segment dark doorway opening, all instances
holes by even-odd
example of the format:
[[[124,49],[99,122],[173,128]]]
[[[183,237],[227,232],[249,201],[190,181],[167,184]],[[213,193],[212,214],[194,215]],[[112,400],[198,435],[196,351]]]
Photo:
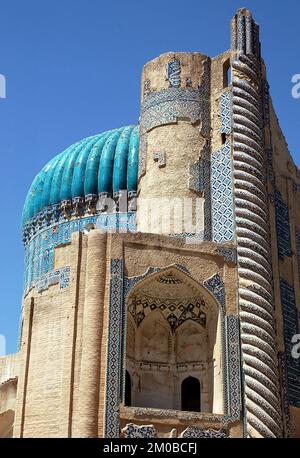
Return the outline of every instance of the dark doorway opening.
[[[199,380],[195,378],[190,376],[183,380],[181,387],[181,407],[183,411],[189,411],[200,412],[200,384]]]
[[[125,382],[125,406],[131,406],[131,377],[128,371],[126,371]]]

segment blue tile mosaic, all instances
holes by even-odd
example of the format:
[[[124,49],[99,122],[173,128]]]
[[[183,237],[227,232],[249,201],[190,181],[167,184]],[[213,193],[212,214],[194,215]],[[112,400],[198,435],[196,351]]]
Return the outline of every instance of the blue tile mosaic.
[[[227,375],[226,373],[229,388],[227,392],[227,400],[228,412],[231,418],[240,418],[241,412],[241,385],[240,362],[240,349],[239,326],[239,320],[238,316],[228,315],[225,322],[226,334],[226,358],[228,362],[227,365]]]
[[[105,419],[104,430],[105,428],[104,436],[107,438],[116,438],[120,435],[119,412],[119,407],[121,399],[121,386],[122,342],[124,339],[124,335],[122,335],[122,328],[124,300],[124,294],[123,290],[124,282],[124,269],[123,260],[119,259],[111,259],[111,266],[110,294],[109,309],[109,331],[108,336],[107,359],[106,386]]]
[[[39,278],[54,268],[54,251],[55,247],[71,242],[71,237],[74,232],[82,231],[86,227],[91,224],[98,228],[112,232],[136,232],[136,227],[135,212],[125,213],[102,214],[73,220],[59,224],[56,224],[51,227],[39,232],[25,248],[24,290],[25,294],[34,286]]]
[[[180,87],[181,81],[180,75],[181,71],[181,65],[179,59],[172,59],[167,65],[167,75],[170,87],[176,87],[176,88]]]
[[[231,102],[231,91],[228,89],[221,93],[220,100],[221,123],[221,133],[223,133],[229,135],[231,132],[232,125],[231,116],[232,111]]]
[[[221,149],[213,153],[211,157],[211,196],[212,240],[219,243],[234,240],[235,234],[234,214],[233,191],[232,166],[230,141],[227,141],[222,147]]]

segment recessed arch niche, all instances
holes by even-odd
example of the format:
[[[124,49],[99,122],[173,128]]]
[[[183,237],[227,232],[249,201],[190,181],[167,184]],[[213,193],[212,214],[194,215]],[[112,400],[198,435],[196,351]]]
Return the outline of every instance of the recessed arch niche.
[[[172,266],[149,275],[135,284],[128,294],[126,301],[127,324],[126,329],[126,370],[129,375],[125,379],[131,381],[130,392],[130,405],[138,407],[183,410],[183,406],[193,406],[188,410],[213,413],[223,413],[222,351],[221,328],[221,315],[218,303],[208,290],[179,268]],[[182,391],[186,379],[194,381],[194,398],[199,395],[199,403],[188,399],[188,391],[184,390],[184,404],[182,400]],[[125,385],[128,394],[129,387]],[[198,385],[199,393],[195,391]]]

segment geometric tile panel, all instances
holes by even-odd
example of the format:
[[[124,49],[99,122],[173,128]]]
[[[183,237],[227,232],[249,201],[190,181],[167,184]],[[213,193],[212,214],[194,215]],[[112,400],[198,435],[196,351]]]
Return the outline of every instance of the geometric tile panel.
[[[220,101],[221,121],[221,133],[228,134],[232,133],[231,132],[231,90],[227,90],[221,93]]]
[[[212,241],[219,243],[234,240],[235,231],[234,218],[233,195],[232,166],[230,141],[227,141],[221,148],[221,149],[213,153],[211,157],[211,186],[212,208]]]
[[[236,248],[227,248],[221,247],[216,249],[216,252],[220,255],[224,257],[225,262],[231,262],[236,264],[237,262],[237,253]]]
[[[227,415],[229,410],[228,401],[228,392],[230,388],[228,382],[228,370],[227,366],[228,364],[228,360],[226,357],[226,353],[227,341],[226,337],[225,314],[225,309],[226,305],[225,296],[225,286],[219,274],[215,274],[214,276],[203,282],[203,284],[212,294],[220,305],[221,334],[222,350],[223,381],[224,385],[223,394],[224,410]]]
[[[300,407],[300,358],[297,359],[292,357],[292,346],[293,348],[292,338],[295,334],[299,334],[298,313],[296,306],[294,288],[284,280],[280,280],[281,300],[283,318],[284,337],[285,353],[285,366],[287,374],[287,392],[289,404],[296,407]]]
[[[288,205],[284,201],[280,192],[277,188],[275,191],[275,198],[276,220],[277,241],[278,249],[278,255],[279,259],[283,259],[286,256],[291,256],[292,253],[291,248],[290,230],[289,221],[289,214]]]

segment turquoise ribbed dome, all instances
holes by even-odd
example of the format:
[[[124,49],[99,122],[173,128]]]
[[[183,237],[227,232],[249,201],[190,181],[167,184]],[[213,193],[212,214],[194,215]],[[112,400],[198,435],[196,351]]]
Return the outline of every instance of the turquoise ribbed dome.
[[[28,193],[23,210],[23,226],[40,213],[45,210],[66,201],[73,201],[79,198],[84,200],[89,196],[97,196],[102,193],[112,194],[124,189],[133,193],[137,188],[138,162],[138,155],[139,139],[138,126],[129,126],[112,130],[86,138],[74,144],[52,159],[35,178]]]

